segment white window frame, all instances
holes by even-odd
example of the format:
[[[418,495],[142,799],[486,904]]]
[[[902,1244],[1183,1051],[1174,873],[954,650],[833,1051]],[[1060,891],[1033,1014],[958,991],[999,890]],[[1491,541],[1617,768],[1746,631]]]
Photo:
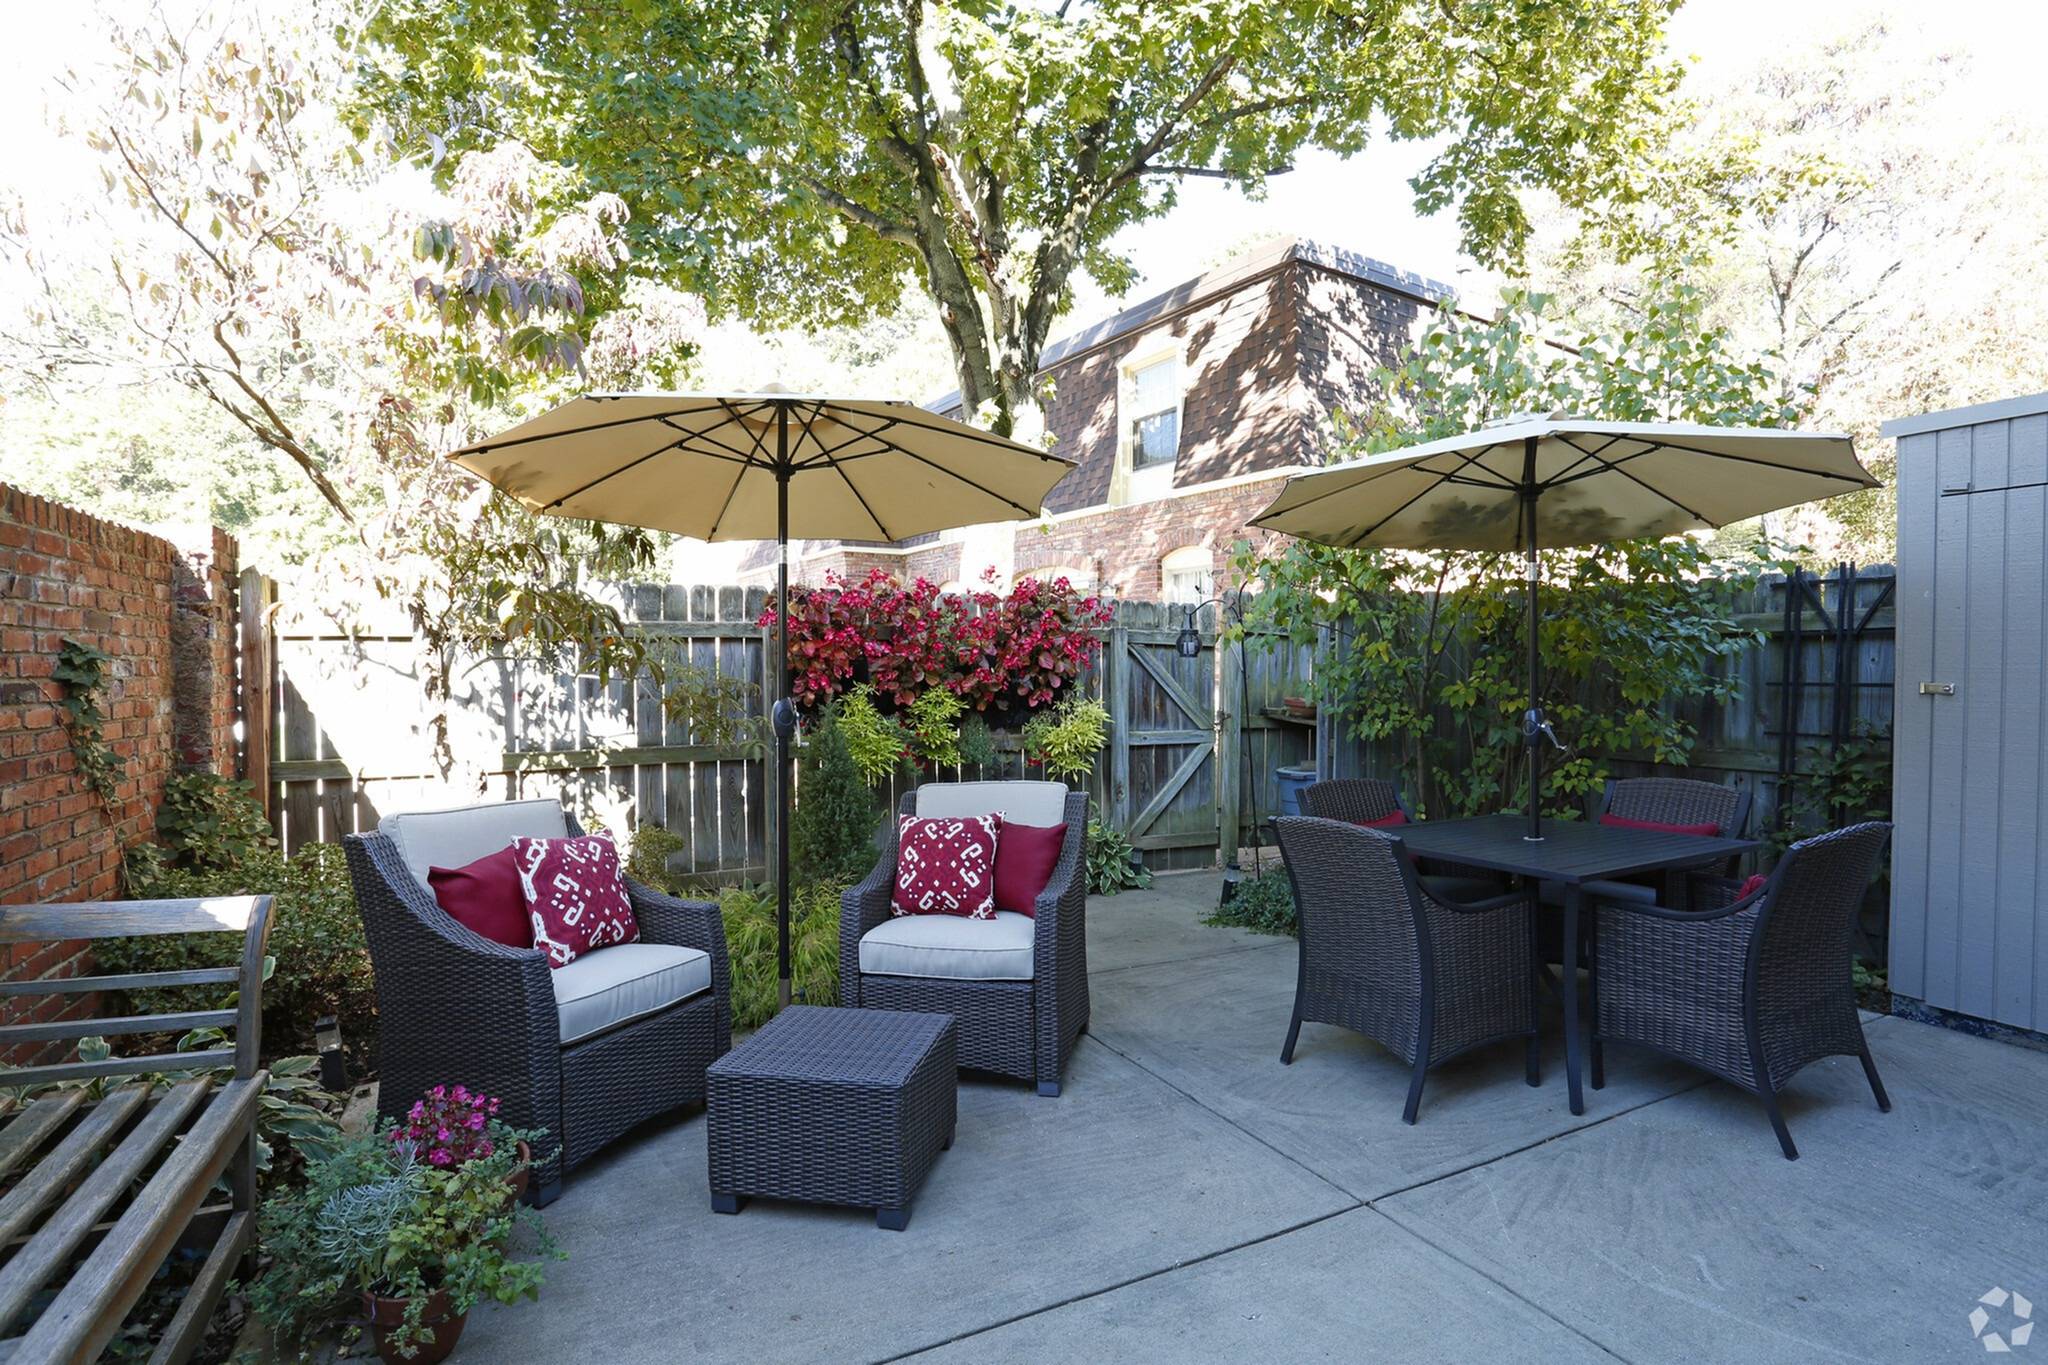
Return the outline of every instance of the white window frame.
[[[1170,603],[1195,604],[1206,600],[1213,595],[1216,570],[1213,548],[1201,545],[1190,545],[1177,548],[1160,559],[1161,600]],[[1197,587],[1191,592],[1175,592],[1170,582],[1172,575],[1198,572]],[[1175,559],[1182,559],[1185,563],[1175,564]],[[1199,567],[1194,561],[1198,555],[1200,559]]]
[[[1116,417],[1116,463],[1111,482],[1111,504],[1121,504],[1148,501],[1169,495],[1174,487],[1178,456],[1183,448],[1182,431],[1187,386],[1184,347],[1176,338],[1133,349],[1119,364]],[[1172,363],[1174,370],[1176,433],[1175,458],[1143,469],[1134,468],[1135,448],[1132,431],[1137,373],[1163,363]]]

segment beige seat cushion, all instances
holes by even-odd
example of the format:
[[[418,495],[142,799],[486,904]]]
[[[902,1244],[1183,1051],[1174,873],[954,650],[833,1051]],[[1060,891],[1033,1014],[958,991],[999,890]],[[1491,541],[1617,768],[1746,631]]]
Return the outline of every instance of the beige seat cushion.
[[[992,920],[976,920],[954,915],[934,914],[893,917],[865,933],[859,944],[860,970],[867,974],[936,978],[988,980],[1033,980],[1033,918],[1013,912],[998,910]]]
[[[1065,823],[1066,785],[1060,782],[1023,780],[924,784],[917,789],[915,812],[920,817],[979,816],[1001,811],[1007,821],[1034,827],[1056,826]]]
[[[566,816],[560,803],[550,798],[520,801],[488,803],[459,808],[385,815],[378,824],[379,832],[391,837],[406,865],[425,886],[429,867],[458,868],[509,846],[514,837],[567,838]]]
[[[710,955],[694,948],[650,943],[629,943],[595,950],[550,973],[558,1008],[560,1042],[566,1046],[711,989]]]

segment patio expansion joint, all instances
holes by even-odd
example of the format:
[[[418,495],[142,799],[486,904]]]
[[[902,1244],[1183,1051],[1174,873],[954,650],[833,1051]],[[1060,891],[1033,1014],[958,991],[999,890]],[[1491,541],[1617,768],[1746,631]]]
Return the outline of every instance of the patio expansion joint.
[[[967,1340],[1076,1304],[1102,1297],[1291,1235],[1331,1220],[1364,1210],[1364,1204],[1353,1203],[1231,1245],[1218,1248],[1130,1278],[1083,1292],[878,1359],[874,1365],[888,1365]]]

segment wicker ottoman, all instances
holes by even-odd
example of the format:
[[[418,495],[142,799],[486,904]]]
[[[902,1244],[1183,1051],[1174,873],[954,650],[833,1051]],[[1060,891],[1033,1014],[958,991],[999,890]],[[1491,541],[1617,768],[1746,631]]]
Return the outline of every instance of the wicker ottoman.
[[[714,1211],[735,1214],[749,1196],[876,1208],[878,1226],[899,1231],[907,1226],[912,1198],[954,1133],[957,1109],[954,1021],[950,1015],[881,1010],[791,1006],[707,1069],[708,1175]]]

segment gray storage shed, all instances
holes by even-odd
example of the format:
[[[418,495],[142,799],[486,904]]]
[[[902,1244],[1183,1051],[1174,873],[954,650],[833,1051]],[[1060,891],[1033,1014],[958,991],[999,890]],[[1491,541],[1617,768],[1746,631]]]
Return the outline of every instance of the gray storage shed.
[[[1897,441],[1898,532],[1893,885],[1889,980],[1906,1013],[1916,1001],[1938,1010],[2036,1032],[2048,1029],[2048,721],[2048,393],[1888,422],[1881,431]]]

